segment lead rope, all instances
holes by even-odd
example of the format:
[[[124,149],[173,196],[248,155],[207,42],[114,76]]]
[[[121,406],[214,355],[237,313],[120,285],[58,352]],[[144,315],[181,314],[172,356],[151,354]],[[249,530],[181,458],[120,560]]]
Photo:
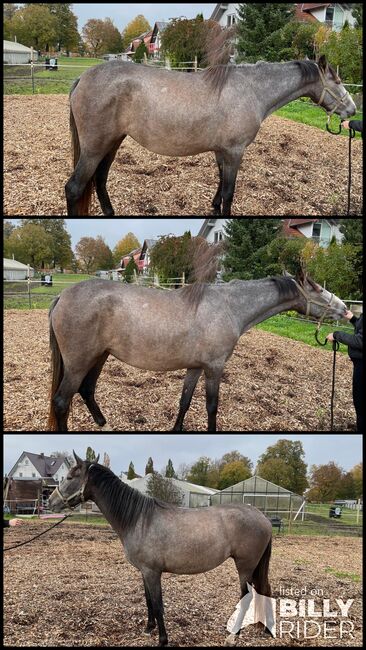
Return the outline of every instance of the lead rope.
[[[331,412],[330,425],[330,431],[334,431],[334,408],[335,386],[336,360],[336,354],[339,349],[339,341],[334,340],[332,344],[333,348],[333,359],[332,378],[331,401],[330,408]],[[320,346],[326,346],[327,342],[327,339],[322,343],[319,338],[319,333],[322,322],[320,321],[315,332],[315,338],[317,342]]]
[[[350,213],[350,206],[351,184],[351,144],[352,140],[355,136],[355,130],[349,127],[349,136],[348,159],[348,186],[347,193],[348,191],[347,213],[348,217]],[[328,115],[328,119],[326,125],[326,129],[330,134],[334,135],[338,135],[341,133],[342,123],[339,124],[338,131],[331,130],[330,125],[330,121],[331,115]]]
[[[61,520],[54,524],[49,528],[32,538],[26,541],[16,545],[10,547],[4,548],[4,552],[10,550],[14,549],[29,543],[46,533],[60,524],[67,518],[71,516],[72,515],[66,515]]]

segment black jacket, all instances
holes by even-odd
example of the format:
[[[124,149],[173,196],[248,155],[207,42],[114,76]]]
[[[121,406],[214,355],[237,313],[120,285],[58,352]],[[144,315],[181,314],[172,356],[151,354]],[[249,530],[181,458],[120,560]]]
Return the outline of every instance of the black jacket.
[[[10,526],[9,521],[10,520],[3,519],[3,529],[4,527],[8,527]]]
[[[351,359],[363,359],[363,314],[362,314],[358,319],[354,316],[350,322],[354,325],[355,329],[355,333],[351,334],[340,331],[334,332],[334,339],[340,343],[342,343],[348,346],[348,352]]]
[[[354,130],[362,133],[363,131],[363,121],[361,120],[350,120],[349,123],[349,127],[354,129]]]

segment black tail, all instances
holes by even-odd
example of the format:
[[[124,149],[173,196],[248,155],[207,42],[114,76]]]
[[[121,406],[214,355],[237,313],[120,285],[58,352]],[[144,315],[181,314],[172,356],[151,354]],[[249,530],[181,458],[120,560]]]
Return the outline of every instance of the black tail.
[[[49,311],[50,341],[51,356],[52,376],[52,381],[50,397],[50,406],[48,424],[48,430],[53,431],[57,431],[57,421],[54,409],[53,398],[61,383],[64,372],[64,366],[59,346],[53,329],[52,320],[52,312],[56,305],[60,297],[59,295],[53,302]]]
[[[271,538],[257,566],[254,571],[252,581],[256,591],[260,594],[267,596],[271,596],[271,588],[268,579],[269,568],[269,564],[271,556],[272,544],[272,538]]]

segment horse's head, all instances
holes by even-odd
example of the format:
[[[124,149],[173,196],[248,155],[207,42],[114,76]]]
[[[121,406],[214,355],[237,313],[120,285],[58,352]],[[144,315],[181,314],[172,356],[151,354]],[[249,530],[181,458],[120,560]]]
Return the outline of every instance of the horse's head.
[[[296,281],[300,294],[299,311],[307,316],[311,316],[317,319],[329,318],[333,320],[338,320],[344,317],[347,307],[339,298],[322,287],[315,282],[302,270],[296,277]]]
[[[71,469],[66,478],[51,494],[49,500],[49,507],[54,512],[59,512],[66,508],[74,508],[82,502],[87,501],[90,496],[90,491],[88,486],[89,472],[91,467],[99,462],[99,454],[96,460],[92,462],[84,461],[73,452],[76,463]]]
[[[316,84],[316,88],[312,97],[314,101],[325,109],[329,115],[335,113],[339,115],[343,121],[356,113],[356,106],[347,90],[343,86],[340,79],[332,67],[328,63],[325,56],[323,54],[317,62],[319,73],[319,83]]]

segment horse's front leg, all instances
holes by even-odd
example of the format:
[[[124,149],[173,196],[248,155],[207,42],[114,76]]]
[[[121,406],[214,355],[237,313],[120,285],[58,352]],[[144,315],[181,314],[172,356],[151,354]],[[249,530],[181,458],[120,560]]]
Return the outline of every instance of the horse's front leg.
[[[145,579],[144,577],[143,579],[145,592],[145,596],[147,605],[148,613],[148,621],[145,630],[146,633],[150,633],[156,626],[156,622],[155,617],[153,611],[153,607],[149,591],[146,584]]]
[[[216,193],[212,202],[213,212],[214,215],[221,215],[222,194],[223,176],[223,155],[219,152],[215,152],[216,160],[218,168],[219,174],[219,185]]]
[[[184,382],[179,411],[173,430],[174,431],[182,431],[184,418],[186,413],[189,408],[196,385],[200,376],[202,372],[202,369],[188,369]]]
[[[216,422],[218,406],[219,390],[222,373],[222,369],[213,371],[205,370],[206,396],[206,405],[208,417],[208,431],[212,432],[216,432]]]
[[[231,216],[231,207],[234,195],[236,180],[243,153],[243,148],[237,151],[224,154],[222,189],[222,216]]]
[[[161,581],[161,572],[148,569],[144,569],[143,574],[145,587],[148,592],[150,598],[153,616],[157,620],[159,632],[159,646],[164,646],[168,645],[168,639],[165,627],[164,618],[164,612],[162,596]]]

